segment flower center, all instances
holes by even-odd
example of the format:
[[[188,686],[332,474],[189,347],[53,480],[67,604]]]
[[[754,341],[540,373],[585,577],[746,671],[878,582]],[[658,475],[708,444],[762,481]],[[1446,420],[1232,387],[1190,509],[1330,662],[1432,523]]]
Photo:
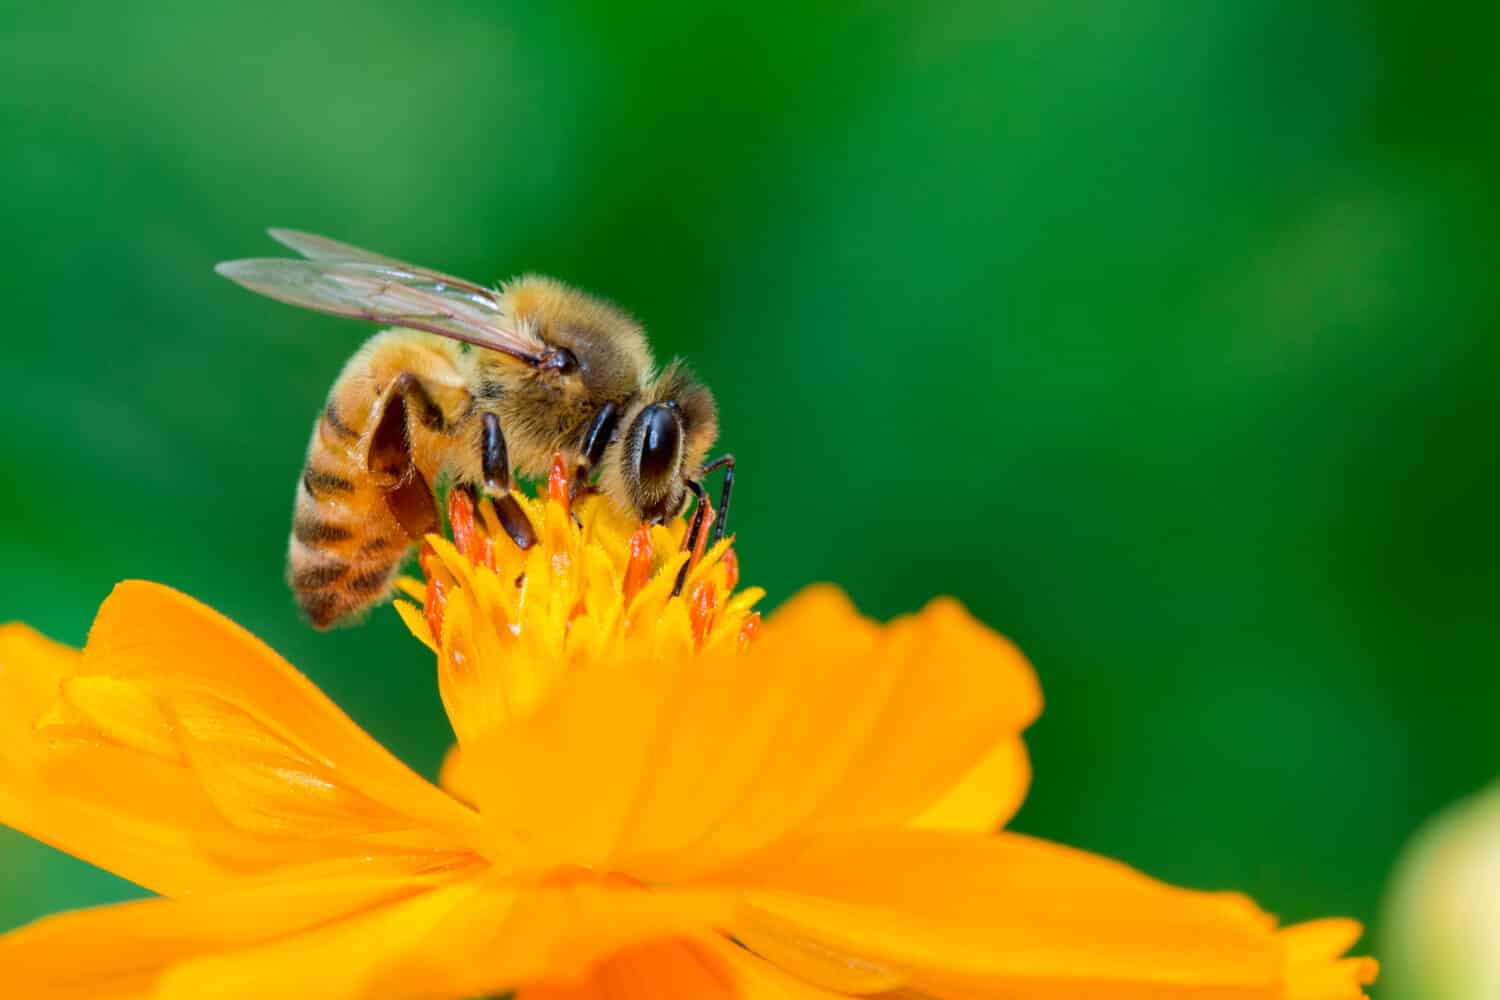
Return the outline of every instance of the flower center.
[[[447,498],[450,537],[427,536],[420,557],[423,579],[402,578],[400,589],[419,604],[397,601],[397,609],[414,635],[437,653],[444,698],[457,727],[465,711],[484,701],[483,725],[528,711],[564,671],[664,657],[732,652],[754,641],[761,618],[752,608],[764,593],[759,587],[738,590],[739,568],[731,537],[710,545],[711,504],[693,527],[684,516],[659,525],[638,523],[592,492],[573,499],[564,461],[556,456],[545,492],[534,498],[512,493],[534,530],[536,543],[523,550],[510,540],[490,499],[456,487]]]

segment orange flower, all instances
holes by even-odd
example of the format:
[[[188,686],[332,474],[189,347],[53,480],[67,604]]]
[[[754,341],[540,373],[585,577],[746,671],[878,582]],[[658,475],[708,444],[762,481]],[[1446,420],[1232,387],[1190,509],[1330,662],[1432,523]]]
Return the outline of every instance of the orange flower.
[[[1029,775],[1019,735],[1041,708],[1032,670],[1014,648],[946,599],[883,627],[860,617],[837,590],[813,588],[759,625],[728,544],[681,553],[682,523],[636,531],[590,500],[572,518],[561,499],[526,503],[542,542],[526,554],[492,541],[486,509],[476,513],[458,495],[454,543],[434,538],[423,557],[428,581],[403,584],[423,605],[401,605],[406,623],[438,654],[440,687],[459,742],[439,789],[409,771],[264,644],[203,605],[157,584],[125,582],[104,603],[81,654],[15,625],[0,630],[0,820],[160,894],[158,898],[49,917],[0,938],[0,972],[12,997],[469,997],[514,991],[521,1000],[669,997],[1136,998],[1353,998],[1375,973],[1371,959],[1340,959],[1360,928],[1336,919],[1281,930],[1245,898],[1171,888],[1108,860],[1018,835],[992,833],[1020,803]]]

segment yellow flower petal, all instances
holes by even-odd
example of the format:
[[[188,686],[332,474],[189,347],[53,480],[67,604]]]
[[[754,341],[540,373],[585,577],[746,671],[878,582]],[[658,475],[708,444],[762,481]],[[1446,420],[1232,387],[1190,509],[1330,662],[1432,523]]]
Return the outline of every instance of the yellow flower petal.
[[[734,912],[734,894],[719,890],[649,889],[581,873],[573,884],[518,885],[492,880],[452,909],[421,945],[388,969],[386,981],[412,984],[412,992],[454,997],[503,994],[518,987],[543,985],[566,987],[586,981],[600,966],[623,952],[665,939],[706,934],[730,921]]]
[[[735,982],[736,996],[745,1000],[837,1000],[850,994],[832,992],[812,985],[804,979],[795,977],[783,968],[769,962],[742,946],[721,938],[710,944],[711,951],[728,967]]]
[[[81,658],[78,651],[49,639],[24,624],[13,623],[0,626],[0,688],[5,694],[0,700],[0,758],[19,766],[30,766],[45,756],[45,747],[33,739],[33,730],[38,720],[48,712],[57,701],[63,680],[77,672]]]
[[[752,995],[741,992],[733,972],[726,967],[713,949],[694,941],[674,940],[643,945],[621,952],[600,965],[585,982],[570,986],[525,988],[517,992],[515,1000],[662,1000],[669,998],[688,1000],[748,1000]],[[784,1000],[813,1000],[791,993]]]
[[[448,914],[476,891],[473,883],[462,883],[407,896],[330,923],[310,927],[306,931],[237,950],[206,955],[176,964],[160,978],[151,1000],[257,1000],[277,996],[300,996],[322,1000],[345,1000],[376,995],[431,996],[429,983],[394,981],[388,976],[393,957],[418,946]]]
[[[477,824],[470,811],[417,776],[350,720],[309,681],[258,639],[206,606],[168,588],[144,582],[121,583],[99,609],[84,655],[85,674],[142,682],[174,709],[194,715],[194,707],[179,705],[195,697],[215,701],[240,716],[231,738],[242,738],[249,724],[302,758],[337,770],[340,783],[416,824],[447,831],[460,840],[472,832]],[[202,743],[212,743],[216,734],[201,728],[191,735]]]
[[[1098,994],[1112,997],[1281,1000],[1305,989],[1336,984],[1358,996],[1359,971],[1330,960],[1302,963],[1301,937],[1288,942],[1268,927],[1264,917],[1220,896],[1172,888],[1111,861],[1028,838],[902,831],[828,837],[770,856],[722,877],[748,889],[740,924],[748,939],[780,941],[781,948],[823,953],[825,962],[796,969],[826,989],[848,989],[848,969],[833,958],[844,955],[863,969],[887,970],[916,992],[959,997],[1002,995],[1020,1000]]]
[[[183,692],[169,699],[181,748],[214,808],[233,826],[249,833],[274,837],[318,839],[352,838],[398,830],[423,829],[403,814],[366,796],[331,764],[314,760],[280,739],[240,709],[216,697]]]
[[[439,773],[439,785],[452,796],[473,806],[478,800],[480,780],[478,776],[472,772],[467,758],[460,745],[454,744],[449,750],[445,757]]]
[[[1360,987],[1375,983],[1380,966],[1373,957],[1341,958],[1360,937],[1362,929],[1358,922],[1344,918],[1331,918],[1290,926],[1276,933],[1287,964],[1286,975],[1289,985],[1288,1000],[1358,1000],[1365,995]]]
[[[915,828],[980,833],[993,832],[1003,827],[1021,806],[1030,782],[1030,764],[1024,742],[1017,736],[1002,742],[941,799],[916,818],[911,825]]]
[[[1280,932],[1281,943],[1285,949],[1288,960],[1294,962],[1313,962],[1335,958],[1347,952],[1361,936],[1362,928],[1358,922],[1348,918],[1330,918],[1289,926]]]
[[[441,883],[442,877],[362,877],[346,874],[341,877],[261,884],[237,891],[172,900],[156,899],[85,910],[47,918],[0,938],[0,968],[5,970],[6,994],[33,1000],[58,1000],[111,994],[146,996],[164,971],[195,956],[252,946],[365,913],[417,895]],[[217,989],[193,996],[226,996]]]
[[[36,724],[56,704],[63,679],[80,669],[81,653],[46,639],[24,626],[10,625],[0,629],[0,798],[0,822],[153,890],[173,895],[224,884],[233,874],[213,852],[215,838],[203,835],[219,821],[184,769],[106,744],[82,743],[61,753],[36,731]]]
[[[1039,703],[1032,671],[1012,647],[947,600],[882,629],[860,618],[840,593],[818,587],[774,617],[748,653],[645,662],[571,673],[560,680],[552,699],[529,718],[500,729],[469,756],[485,818],[527,840],[553,848],[559,861],[619,868],[653,883],[704,870],[801,832],[898,827],[922,815],[1032,719]],[[1019,798],[1025,779],[1013,768],[982,776],[996,815]]]
[[[471,811],[411,773],[352,723],[300,675],[242,630],[183,595],[149,584],[123,584],[103,605],[83,655],[14,626],[0,632],[0,685],[0,821],[168,896],[216,889],[265,869],[344,854],[464,850],[478,839],[479,821]]]
[[[841,781],[836,797],[824,806],[814,825],[825,830],[895,827],[911,821],[951,794],[981,794],[961,787],[1001,743],[1013,742],[1041,711],[1041,695],[1033,670],[1013,644],[977,621],[955,600],[939,597],[917,614],[899,619],[886,626],[870,669],[873,677],[858,684],[873,686],[882,675],[893,679],[874,727],[862,737],[861,747]],[[994,772],[980,776],[990,782],[982,791],[999,795],[997,810],[1024,797],[1024,771],[1003,774],[1015,784],[998,785]],[[815,742],[805,752],[816,752]]]
[[[145,685],[106,676],[81,676],[66,679],[61,683],[59,712],[40,721],[43,729],[50,729],[52,720],[65,715],[68,721],[61,724],[84,728],[112,743],[172,762],[182,762],[181,750],[175,738],[173,720]]]

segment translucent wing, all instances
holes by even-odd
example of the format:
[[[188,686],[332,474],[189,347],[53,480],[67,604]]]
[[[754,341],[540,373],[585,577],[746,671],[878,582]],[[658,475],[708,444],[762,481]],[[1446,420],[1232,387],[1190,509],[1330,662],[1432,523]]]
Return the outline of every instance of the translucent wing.
[[[312,260],[359,262],[384,266],[426,277],[434,283],[442,283],[454,288],[461,288],[498,305],[498,296],[493,290],[457,277],[379,254],[319,235],[281,228],[271,228],[267,232],[274,240]]]
[[[272,236],[310,259],[259,258],[224,262],[215,267],[220,274],[253,291],[289,304],[346,317],[426,331],[499,352],[539,368],[557,363],[557,352],[534,336],[512,328],[494,291],[464,280],[364,251],[326,238],[273,229]]]

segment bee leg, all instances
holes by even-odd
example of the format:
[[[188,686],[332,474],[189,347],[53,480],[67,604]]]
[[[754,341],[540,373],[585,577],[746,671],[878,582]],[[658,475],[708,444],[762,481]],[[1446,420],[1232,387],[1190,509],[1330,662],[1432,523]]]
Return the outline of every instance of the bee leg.
[[[498,417],[489,411],[481,416],[481,436],[480,445],[482,473],[501,525],[518,548],[526,550],[536,543],[537,537],[531,522],[511,492],[511,474],[507,448]]]
[[[621,417],[621,407],[612,401],[605,403],[595,415],[586,431],[580,451],[581,460],[570,483],[570,501],[578,496],[599,492],[592,482],[593,475],[602,461],[605,450],[616,437]]]
[[[694,551],[699,533],[702,532],[706,506],[709,502],[708,495],[700,483],[693,480],[686,480],[685,484],[694,495],[697,502],[694,514],[684,538],[682,548],[686,551]],[[692,562],[691,557],[680,569],[674,584],[672,596],[680,595]]]
[[[733,481],[735,459],[732,454],[725,454],[705,465],[701,474],[706,477],[710,473],[724,467],[724,477],[717,509],[718,520],[714,530],[713,542],[717,543],[725,536]]]
[[[388,509],[410,538],[417,539],[440,528],[440,520],[435,498],[430,487],[412,460],[408,427],[408,400],[412,394],[411,386],[421,384],[409,373],[403,373],[393,387],[372,436],[367,456],[367,467],[381,487]],[[424,389],[419,389],[427,407],[437,410]]]

